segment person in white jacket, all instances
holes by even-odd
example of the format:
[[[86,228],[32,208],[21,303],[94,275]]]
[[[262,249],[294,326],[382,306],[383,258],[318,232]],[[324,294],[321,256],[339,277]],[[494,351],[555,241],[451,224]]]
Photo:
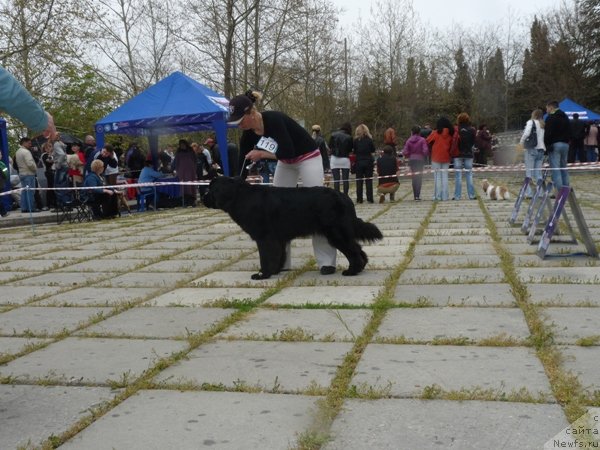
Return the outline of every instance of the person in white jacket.
[[[534,109],[531,115],[531,119],[527,121],[524,131],[520,140],[521,145],[524,145],[526,140],[533,130],[535,123],[535,132],[537,136],[537,144],[532,148],[525,148],[524,152],[524,157],[526,173],[526,177],[530,177],[531,181],[528,186],[525,194],[527,199],[532,197],[532,183],[534,187],[542,177],[542,173],[541,169],[544,159],[545,152],[544,137],[544,130],[543,111],[540,109]]]

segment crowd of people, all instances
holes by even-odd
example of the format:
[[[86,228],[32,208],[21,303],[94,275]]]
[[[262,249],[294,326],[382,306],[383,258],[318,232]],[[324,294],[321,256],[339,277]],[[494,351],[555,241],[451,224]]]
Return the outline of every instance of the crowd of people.
[[[331,175],[334,190],[349,194],[351,173],[355,173],[356,203],[375,203],[375,191],[383,204],[387,195],[392,203],[399,186],[398,171],[403,163],[409,167],[414,201],[420,201],[423,173],[426,165],[431,164],[434,188],[432,198],[438,201],[463,199],[463,177],[466,185],[466,199],[477,198],[473,182],[473,166],[485,166],[492,155],[493,136],[485,123],[474,127],[468,114],[462,111],[454,121],[440,116],[435,125],[413,126],[403,145],[399,147],[396,132],[391,126],[383,134],[382,146],[378,149],[367,125],[361,122],[354,129],[346,121],[326,139],[317,123],[311,127],[312,135],[285,114],[277,111],[259,111],[257,107],[261,94],[250,91],[231,100],[231,124],[241,127],[240,151],[235,144],[228,143],[226,155],[230,174],[246,176],[253,171],[264,182],[279,186],[295,186],[301,178],[304,186],[320,184]],[[56,129],[53,120],[10,74],[0,67],[0,80],[11,87],[0,99],[0,107],[22,121],[33,131],[42,131],[44,139],[21,138],[14,158],[7,158],[11,187],[25,189],[13,191],[13,203],[26,213],[59,208],[79,197],[93,206],[94,216],[111,218],[118,209],[114,204],[119,183],[153,183],[174,176],[180,181],[209,181],[223,172],[221,154],[213,137],[201,143],[180,139],[176,148],[171,143],[154,155],[132,142],[124,152],[119,144],[97,147],[93,135],[86,136],[84,142],[64,140]],[[526,193],[530,198],[533,184],[542,178],[542,164],[547,159],[551,170],[552,183],[557,190],[570,184],[566,164],[576,162],[594,162],[598,160],[598,124],[580,120],[576,113],[571,121],[555,101],[546,105],[546,117],[542,108],[536,108],[527,122],[520,141],[524,148],[526,175],[533,180]],[[207,187],[205,182],[202,186],[183,185],[177,202],[170,196],[145,186],[138,190],[161,208],[177,205],[195,206]],[[454,190],[451,198],[449,186],[450,167],[454,175]],[[67,187],[90,187],[83,196]],[[37,187],[47,184],[44,202]],[[3,200],[0,204],[0,216],[8,213]],[[331,258],[323,257],[325,267],[331,266]],[[40,183],[41,174],[37,169],[43,169],[44,183]]]

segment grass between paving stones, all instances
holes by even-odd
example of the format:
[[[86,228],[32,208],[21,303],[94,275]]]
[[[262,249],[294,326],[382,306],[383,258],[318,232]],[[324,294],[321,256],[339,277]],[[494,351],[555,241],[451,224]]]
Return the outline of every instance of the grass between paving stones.
[[[120,380],[113,380],[108,384],[114,389],[123,389],[112,400],[90,410],[90,414],[77,422],[69,429],[57,436],[52,436],[42,443],[41,450],[47,450],[56,448],[66,442],[109,411],[142,389],[211,390],[233,390],[222,385],[202,384],[198,387],[195,383],[184,380],[177,383],[155,382],[151,380],[162,371],[188,356],[190,352],[203,344],[213,341],[215,336],[224,331],[233,324],[242,320],[258,305],[283,288],[289,286],[297,276],[307,270],[313,265],[315,261],[310,261],[300,269],[291,272],[284,277],[273,287],[266,290],[251,306],[246,303],[235,312],[211,326],[203,333],[190,334],[187,338],[189,345],[187,349],[173,354],[165,358],[158,358],[154,366],[143,372],[141,376],[135,380],[130,380],[128,374],[123,374]],[[235,392],[261,392],[265,387],[250,386],[241,380],[232,387]],[[311,385],[300,393],[306,395],[324,395],[325,389],[315,385]],[[279,389],[277,379],[270,391]],[[247,253],[243,253],[237,259],[242,259]],[[237,261],[229,261],[229,265]]]
[[[419,398],[424,399],[436,399],[462,401],[470,400],[493,401],[522,402],[520,403],[546,403],[550,400],[547,395],[542,392],[535,394],[530,393],[525,387],[518,390],[512,390],[507,393],[501,388],[494,389],[490,388],[486,389],[481,387],[463,388],[459,390],[445,390],[438,385],[434,384],[424,388]]]
[[[311,426],[306,431],[299,435],[296,445],[290,448],[294,450],[319,450],[329,439],[329,431],[332,423],[341,410],[345,399],[349,397],[369,398],[378,395],[383,395],[384,390],[373,387],[351,385],[351,380],[357,366],[367,346],[371,341],[387,312],[394,304],[393,300],[398,279],[407,268],[413,259],[416,245],[423,236],[438,203],[434,202],[420,226],[416,231],[412,241],[409,245],[404,258],[385,281],[384,288],[375,300],[372,306],[373,314],[363,330],[362,334],[356,338],[353,348],[348,352],[333,379],[326,397],[317,401],[317,410]]]
[[[430,341],[407,338],[405,336],[387,337],[378,337],[374,339],[374,343],[381,344],[412,345],[435,345],[439,346],[443,345],[464,346],[506,347],[519,346],[531,346],[527,340],[521,340],[508,336],[504,333],[498,335],[476,340],[464,336],[452,337],[437,337]]]
[[[494,247],[501,261],[500,266],[504,272],[507,280],[511,287],[511,291],[516,300],[518,307],[522,310],[530,332],[530,341],[548,376],[553,393],[558,402],[563,406],[565,414],[569,422],[572,423],[586,412],[586,406],[588,402],[577,376],[562,367],[563,357],[559,350],[554,344],[554,336],[551,326],[547,325],[542,319],[539,307],[529,301],[530,296],[526,286],[519,278],[516,271],[512,255],[501,245],[501,239],[495,224],[482,199],[480,197],[479,204],[485,217],[487,226],[494,243]]]

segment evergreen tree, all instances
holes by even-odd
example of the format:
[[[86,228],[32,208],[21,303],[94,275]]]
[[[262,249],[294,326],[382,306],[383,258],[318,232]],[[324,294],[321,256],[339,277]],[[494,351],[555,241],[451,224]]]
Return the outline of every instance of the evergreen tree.
[[[461,45],[455,54],[456,75],[455,75],[452,87],[452,94],[450,106],[452,110],[451,114],[454,116],[461,112],[471,112],[472,104],[472,85],[467,63],[466,62],[463,48]]]

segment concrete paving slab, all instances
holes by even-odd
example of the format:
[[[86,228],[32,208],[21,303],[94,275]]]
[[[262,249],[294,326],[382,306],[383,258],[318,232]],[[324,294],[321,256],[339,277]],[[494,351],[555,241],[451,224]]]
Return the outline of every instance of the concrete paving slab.
[[[370,270],[393,269],[397,267],[404,260],[406,251],[409,249],[407,248],[393,256],[377,256],[371,255],[367,267]]]
[[[199,306],[222,300],[257,300],[264,292],[266,288],[180,288],[159,296],[146,303],[153,306]]]
[[[332,440],[324,446],[324,450],[363,450],[368,448],[382,450],[447,449],[476,450],[498,448],[505,450],[540,450],[547,440],[568,424],[559,405],[498,402],[395,399],[377,400],[347,400],[340,414],[333,424],[331,432]]]
[[[64,287],[54,286],[19,286],[4,284],[1,288],[2,294],[0,297],[0,304],[5,305],[25,304],[26,303],[35,301],[43,297],[59,292]]]
[[[260,267],[260,263],[256,255],[253,255],[226,266],[226,269],[230,271],[250,271],[254,273],[258,271]],[[294,270],[299,269],[305,265],[310,257],[297,256],[291,257],[291,269]]]
[[[154,273],[144,272],[134,272],[111,277],[98,284],[103,286],[116,287],[174,287],[179,283],[188,280],[192,274],[188,273],[170,272],[158,272]]]
[[[177,259],[185,260],[186,259],[196,260],[213,259],[219,259],[226,260],[236,257],[240,255],[240,250],[225,249],[207,249],[203,248],[201,249],[191,250],[187,251],[177,254]]]
[[[406,269],[401,275],[398,281],[399,284],[434,284],[441,283],[446,284],[491,283],[499,283],[505,281],[504,272],[498,267],[492,268],[467,268],[453,269],[449,268],[433,269]]]
[[[419,243],[421,245],[448,244],[456,245],[456,243],[475,244],[484,244],[493,242],[490,236],[486,235],[474,235],[470,234],[458,235],[454,235],[448,233],[441,235],[433,235],[427,234],[423,236]]]
[[[586,252],[584,245],[572,245],[556,243],[552,243],[549,248],[548,255],[560,254],[565,255]],[[523,243],[503,243],[503,247],[513,255],[524,254],[537,254],[537,245],[530,245],[524,239]]]
[[[248,271],[216,271],[209,274],[193,280],[189,284],[195,287],[270,287],[275,285],[287,276],[287,272],[282,272],[279,274],[271,276],[269,279],[259,280],[255,280],[251,279],[251,275],[256,272]]]
[[[402,285],[398,285],[395,290],[394,301],[401,303],[414,304],[426,302],[428,304],[434,306],[516,306],[515,299],[511,292],[511,288],[509,284],[505,283],[487,283],[485,284],[443,285],[444,284]]]
[[[408,245],[394,245],[392,246],[371,246],[363,250],[366,252],[369,258],[369,264],[376,263],[376,260],[382,257],[398,257],[399,255],[404,256],[407,251],[409,247]],[[338,251],[338,261],[341,258],[345,259]]]
[[[581,256],[571,257],[572,256],[548,258],[542,259],[536,255],[515,255],[513,259],[515,267],[591,267],[600,265],[600,260],[585,256]]]
[[[13,282],[14,285],[27,286],[48,286],[71,287],[97,282],[112,275],[115,275],[108,272],[51,272],[40,275],[33,276]]]
[[[193,308],[169,307],[147,307],[135,307],[75,333],[77,335],[84,335],[95,334],[105,336],[147,338],[185,338],[192,334],[204,332],[212,325],[236,311],[232,309],[208,308],[197,307]]]
[[[49,254],[45,254],[45,253],[32,256],[31,259],[45,259],[49,257],[53,259],[66,259],[71,261],[97,257],[107,252],[98,250],[87,250],[72,249],[68,250],[61,250],[52,252]]]
[[[598,295],[598,286],[593,284],[559,284],[531,283],[526,286],[530,294],[530,302],[537,304],[542,304],[550,306],[554,305],[577,306],[600,306],[600,295]]]
[[[85,387],[0,385],[0,434],[0,446],[4,449],[27,448],[36,447],[52,435],[57,436],[66,431],[75,423],[89,414],[91,409],[99,406],[104,402],[111,400],[115,396],[109,388],[101,387]]]
[[[539,282],[546,283],[577,284],[588,283],[600,285],[600,267],[545,267],[539,268],[521,268],[517,269],[517,273],[521,280],[528,283],[535,283]]]
[[[54,295],[36,303],[37,306],[114,306],[129,302],[135,302],[143,299],[150,295],[152,292],[156,292],[157,288],[140,288],[122,287],[118,288],[104,287],[85,287]]]
[[[203,271],[209,270],[222,263],[227,260],[221,259],[206,259],[202,260],[176,259],[170,259],[145,266],[138,269],[139,272],[184,272],[197,273]]]
[[[202,346],[190,352],[185,359],[159,373],[154,381],[170,384],[193,381],[198,384],[207,383],[217,385],[222,384],[231,389],[238,385],[257,387],[268,391],[285,392],[296,392],[304,390],[312,386],[328,387],[338,367],[342,362],[345,355],[352,347],[351,343],[331,342],[222,341],[216,341]]]
[[[579,339],[588,337],[597,336],[600,340],[600,328],[598,325],[600,322],[600,308],[589,308],[583,307],[575,308],[562,307],[558,308],[543,308],[542,310],[547,323],[553,325],[553,330],[555,334],[555,339],[557,343],[570,344],[576,344]]]
[[[532,349],[520,347],[503,348],[498,347],[450,346],[369,344],[360,360],[351,384],[371,386],[376,389],[389,389],[392,395],[404,397],[422,395],[424,388],[436,385],[447,391],[476,388],[493,391],[498,396],[525,388],[531,394],[536,395],[541,394],[550,399],[551,389],[543,367]]]
[[[13,377],[16,381],[33,382],[42,380],[63,383],[86,383],[103,384],[112,381],[122,381],[126,379],[133,382],[146,370],[154,365],[159,358],[167,357],[173,353],[184,350],[188,347],[187,342],[170,340],[150,340],[86,338],[68,338],[12,361],[0,367],[0,375]]]
[[[231,240],[225,239],[220,241],[208,243],[203,249],[209,249],[220,250],[224,249],[241,250],[252,250],[257,248],[256,243],[249,238],[245,239]]]
[[[337,262],[342,264],[341,268],[338,266],[336,273],[328,276],[322,276],[317,270],[305,272],[300,275],[294,280],[293,285],[298,286],[353,286],[357,285],[362,286],[382,286],[391,274],[391,270],[374,270],[370,269],[370,262],[367,266],[365,270],[356,276],[343,276],[341,272],[347,268],[347,261],[345,260]]]
[[[7,355],[13,355],[26,350],[31,347],[38,344],[45,342],[49,342],[51,339],[44,339],[24,337],[0,337],[0,356]]]
[[[420,243],[415,248],[415,255],[483,255],[490,254],[495,255],[496,253],[492,245],[487,243],[467,244],[446,244],[442,245],[436,244],[429,244],[427,245]]]
[[[0,315],[0,334],[6,336],[21,335],[25,334],[29,335],[33,334],[39,337],[51,336],[62,333],[66,330],[71,331],[87,323],[93,318],[99,317],[107,314],[113,310],[110,308],[81,308],[63,307],[59,308],[51,307],[29,307],[25,306],[11,310]]]
[[[21,278],[28,277],[35,274],[36,273],[26,273],[15,271],[10,271],[12,272],[5,271],[7,272],[0,272],[0,282],[3,283],[11,282],[15,282]]]
[[[341,288],[337,286],[307,286],[305,287],[297,287],[285,288],[267,299],[265,303],[269,304],[286,305],[295,305],[299,306],[309,304],[332,305],[351,305],[355,306],[368,305],[373,303],[381,288],[374,286],[353,286],[351,290]]]
[[[158,241],[153,242],[137,247],[141,250],[174,250],[183,251],[191,248],[197,244],[188,241],[186,242],[171,242],[163,240]]]
[[[293,336],[301,329],[305,337],[309,337],[313,340],[340,341],[354,341],[356,337],[361,335],[362,331],[372,314],[370,310],[343,309],[325,310],[284,309],[280,310],[258,309],[242,321],[234,324],[217,336],[223,338],[266,339],[287,340],[286,336]]]
[[[577,376],[585,393],[591,396],[598,393],[600,389],[600,379],[598,375],[600,372],[600,346],[585,347],[575,346],[567,346],[559,348],[564,357],[563,365],[565,369],[570,371]]]
[[[166,257],[177,252],[178,251],[170,249],[164,250],[132,249],[127,249],[127,250],[110,253],[110,257],[114,259],[139,259],[148,261],[154,260],[158,258]]]
[[[39,272],[58,268],[66,263],[68,261],[56,259],[19,259],[21,260],[16,260],[6,263],[0,264],[0,271],[19,272],[17,271],[34,272]]]
[[[185,392],[155,390],[138,392],[60,447],[66,449],[112,450],[117,449],[140,450],[173,448],[175,442],[178,450],[193,450],[212,447],[224,450],[253,449],[284,449],[292,447],[300,434],[311,425],[317,398],[296,395],[253,394],[225,392]]]
[[[146,263],[144,260],[136,259],[124,259],[104,258],[102,259],[95,259],[66,266],[56,270],[56,272],[121,272],[135,270]]]
[[[436,339],[455,338],[462,337],[474,341],[500,336],[507,339],[525,340],[530,334],[521,309],[515,308],[470,308],[434,307],[432,308],[399,308],[389,310],[382,322],[374,338],[386,338],[390,339],[402,337],[418,341],[432,341]]]
[[[496,267],[500,266],[500,258],[496,255],[491,254],[489,255],[416,255],[411,261],[409,268],[415,269],[440,268],[451,268]]]

